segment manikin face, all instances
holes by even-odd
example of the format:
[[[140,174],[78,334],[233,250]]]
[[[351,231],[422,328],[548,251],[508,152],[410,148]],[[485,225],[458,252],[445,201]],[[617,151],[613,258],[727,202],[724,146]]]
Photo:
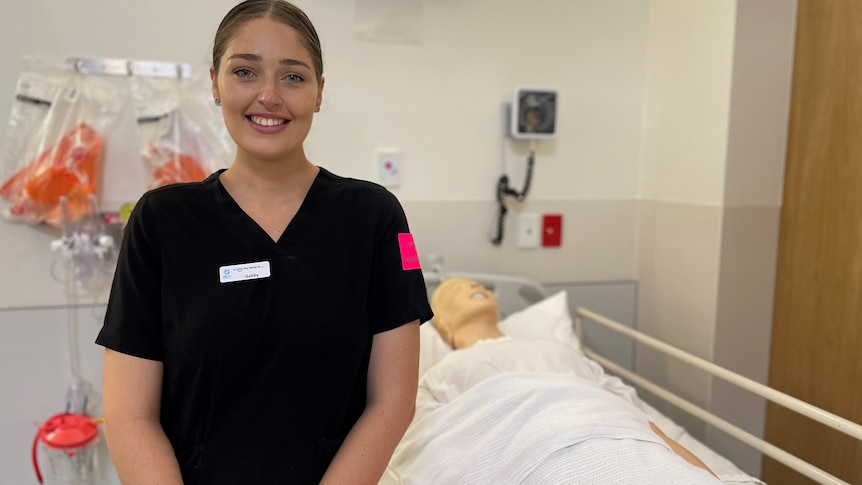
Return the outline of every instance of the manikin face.
[[[442,337],[448,341],[458,329],[467,324],[480,322],[496,326],[499,318],[499,304],[494,294],[479,283],[473,280],[465,278],[451,278],[442,283],[435,292],[432,298],[432,304],[435,316],[432,322]]]
[[[318,83],[311,55],[304,45],[298,32],[286,24],[267,18],[260,18],[248,22],[241,26],[227,45],[218,72],[211,72],[214,97],[220,99],[226,128],[237,145],[237,157],[258,160],[280,160],[303,154],[302,145],[310,129],[315,108],[322,100],[323,79]]]

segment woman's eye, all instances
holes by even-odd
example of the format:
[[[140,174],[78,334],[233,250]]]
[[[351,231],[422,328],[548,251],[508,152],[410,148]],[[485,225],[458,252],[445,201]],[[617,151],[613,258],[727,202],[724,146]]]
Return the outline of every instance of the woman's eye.
[[[285,76],[285,78],[288,82],[295,83],[301,82],[305,80],[304,79],[303,77],[297,74],[289,74]]]
[[[233,72],[238,76],[242,78],[245,78],[253,76],[253,74],[251,70],[243,68],[237,70]]]

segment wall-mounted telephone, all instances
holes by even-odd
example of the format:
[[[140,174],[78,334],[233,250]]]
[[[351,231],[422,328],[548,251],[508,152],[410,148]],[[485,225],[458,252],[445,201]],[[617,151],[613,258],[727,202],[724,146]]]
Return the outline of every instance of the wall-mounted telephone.
[[[510,118],[510,136],[521,139],[543,139],[552,138],[557,135],[558,119],[558,92],[552,89],[532,88],[519,87],[515,89],[512,104],[512,112]]]
[[[530,188],[535,159],[534,140],[551,138],[557,136],[558,120],[558,92],[552,89],[530,88],[520,87],[515,89],[511,104],[506,107],[505,112],[507,117],[506,128],[506,135],[513,138],[530,140],[530,153],[527,159],[527,165],[523,188],[519,191],[509,185],[509,176],[503,173],[498,180],[496,195],[498,206],[498,215],[496,233],[491,240],[492,244],[501,245],[504,233],[505,217],[508,210],[506,203],[506,197],[514,197],[518,202],[522,202],[526,197]]]

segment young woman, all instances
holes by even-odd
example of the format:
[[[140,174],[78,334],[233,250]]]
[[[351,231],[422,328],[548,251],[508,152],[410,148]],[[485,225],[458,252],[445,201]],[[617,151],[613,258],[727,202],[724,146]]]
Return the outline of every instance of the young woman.
[[[111,455],[123,484],[196,484],[377,483],[413,415],[417,383],[419,323],[432,317],[405,216],[395,197],[377,184],[339,177],[309,162],[302,146],[321,103],[324,83],[320,41],[305,13],[283,0],[248,0],[231,9],[218,28],[213,48],[212,92],[238,150],[233,165],[200,183],[172,185],[148,192],[139,201],[126,228],[105,322],[97,342],[106,347],[104,374],[105,433]]]

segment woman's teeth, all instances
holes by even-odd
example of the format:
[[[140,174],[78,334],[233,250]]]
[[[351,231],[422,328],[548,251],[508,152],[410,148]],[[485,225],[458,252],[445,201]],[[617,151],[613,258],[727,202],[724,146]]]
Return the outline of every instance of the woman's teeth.
[[[470,297],[470,299],[487,299],[487,295],[483,293],[479,292],[475,292],[477,293],[473,293]]]
[[[267,118],[255,116],[249,116],[250,120],[254,123],[263,126],[276,126],[284,124],[287,120],[281,119]]]

